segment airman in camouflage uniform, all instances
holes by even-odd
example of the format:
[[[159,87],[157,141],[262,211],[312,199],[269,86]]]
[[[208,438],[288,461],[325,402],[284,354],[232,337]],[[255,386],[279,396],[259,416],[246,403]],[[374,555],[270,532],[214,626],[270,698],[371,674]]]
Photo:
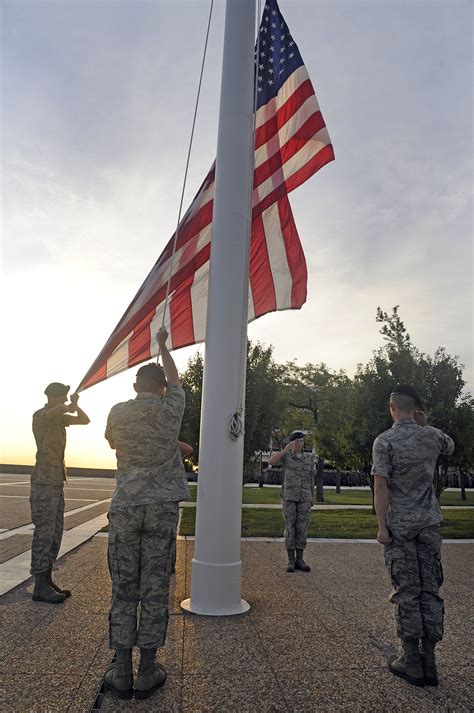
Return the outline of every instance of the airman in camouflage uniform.
[[[389,600],[396,605],[397,633],[402,642],[404,654],[389,664],[390,671],[416,685],[438,685],[435,661],[435,645],[443,636],[444,603],[438,591],[443,579],[441,560],[441,533],[442,515],[433,484],[433,478],[438,456],[451,454],[455,448],[452,439],[434,427],[428,426],[419,396],[413,388],[407,385],[399,385],[390,396],[390,408],[394,422],[392,428],[378,436],[373,445],[373,463],[372,472],[375,478],[375,505],[379,524],[378,541],[385,545],[385,559],[394,589]]]
[[[76,424],[85,425],[89,423],[89,417],[77,406],[78,394],[73,394],[69,405],[65,405],[70,386],[55,382],[46,387],[45,393],[48,397],[48,403],[41,409],[34,413],[32,427],[37,446],[36,462],[31,477],[30,503],[34,528],[32,547],[31,572],[35,577],[35,585],[32,598],[36,601],[60,603],[72,593],[68,590],[62,589],[52,581],[52,569],[60,548],[64,524],[64,498],[63,489],[66,476],[64,457],[66,442],[66,427]],[[76,416],[67,415],[76,412]]]
[[[110,647],[117,652],[117,662],[105,675],[106,688],[120,698],[147,698],[166,681],[165,669],[155,664],[156,650],[165,643],[168,619],[169,586],[177,528],[179,501],[189,499],[190,495],[178,441],[185,404],[185,397],[174,362],[166,346],[167,331],[163,329],[157,334],[165,371],[153,363],[139,368],[135,385],[136,399],[114,405],[109,414],[105,435],[117,457],[116,487],[109,512],[109,533],[108,560],[112,583],[112,600],[109,618]],[[135,644],[140,648],[140,664],[134,692],[132,670],[132,648]],[[137,608],[140,603],[140,617],[137,625]]]
[[[285,545],[288,555],[287,572],[293,572],[297,569],[308,573],[311,568],[304,562],[303,553],[306,545],[312,505],[314,504],[314,460],[312,454],[304,452],[304,434],[300,431],[294,431],[290,437],[290,441],[284,449],[273,456],[269,461],[269,465],[273,466],[279,461],[282,465],[283,472],[282,497],[282,507],[285,526]]]

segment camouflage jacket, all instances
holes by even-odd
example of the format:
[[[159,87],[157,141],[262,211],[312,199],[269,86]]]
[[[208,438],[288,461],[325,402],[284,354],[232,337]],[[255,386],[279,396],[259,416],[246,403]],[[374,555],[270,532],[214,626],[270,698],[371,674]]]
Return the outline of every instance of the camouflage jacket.
[[[284,455],[280,461],[282,466],[283,476],[281,495],[282,499],[300,502],[308,502],[312,501],[312,485],[314,482],[314,460],[312,454],[304,452],[297,454],[290,450]]]
[[[61,487],[66,479],[66,469],[64,459],[66,440],[66,428],[70,423],[68,414],[48,415],[49,408],[46,404],[44,407],[33,414],[32,426],[37,448],[36,461],[31,478],[31,483]]]
[[[451,438],[436,428],[429,426],[419,426],[414,419],[406,418],[394,423],[392,428],[381,434],[374,440],[372,474],[387,478],[389,490],[389,506],[387,516],[387,526],[397,532],[410,532],[442,523],[442,516],[433,483],[435,467],[439,455],[450,455],[454,450],[454,444]]]
[[[117,453],[116,489],[110,507],[148,504],[158,502],[187,500],[191,498],[180,451],[177,443],[185,404],[185,392],[180,386],[169,386],[163,398],[151,393],[139,393],[135,399],[117,404],[109,412],[105,436]]]

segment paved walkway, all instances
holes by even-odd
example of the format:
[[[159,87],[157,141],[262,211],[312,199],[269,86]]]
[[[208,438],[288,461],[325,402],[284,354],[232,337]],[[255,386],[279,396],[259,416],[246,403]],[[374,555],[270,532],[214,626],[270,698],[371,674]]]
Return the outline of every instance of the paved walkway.
[[[22,475],[0,474],[0,522],[5,526],[0,533],[0,596],[30,578],[31,545],[33,530],[29,500],[30,488],[30,477]],[[81,478],[70,478],[65,487],[65,529],[60,552],[61,556],[81,545],[102,529],[107,523],[107,514],[115,485],[114,479],[94,478]]]
[[[438,689],[416,689],[388,674],[386,663],[396,644],[392,606],[388,603],[389,584],[380,547],[374,544],[334,543],[309,543],[306,558],[313,568],[310,574],[286,574],[284,546],[276,543],[243,542],[243,596],[252,606],[244,616],[227,618],[199,617],[184,613],[178,604],[189,595],[193,542],[178,541],[177,574],[172,580],[171,611],[167,642],[159,657],[169,672],[166,686],[149,700],[121,702],[107,696],[100,703],[100,713],[119,713],[123,711],[250,713],[302,711],[333,713],[340,711],[368,712],[417,711],[424,713],[473,710],[470,686],[474,665],[472,642],[474,635],[471,607],[474,546],[456,543],[444,548],[443,556],[446,579],[444,590],[447,614],[445,638],[439,650],[441,684]],[[60,606],[31,602],[31,579],[0,598],[3,636],[0,644],[1,710],[10,713],[90,713],[94,708],[102,677],[112,657],[107,645],[107,615],[111,591],[106,561],[107,538],[95,538],[62,557],[57,566],[57,581],[72,588],[73,596]]]

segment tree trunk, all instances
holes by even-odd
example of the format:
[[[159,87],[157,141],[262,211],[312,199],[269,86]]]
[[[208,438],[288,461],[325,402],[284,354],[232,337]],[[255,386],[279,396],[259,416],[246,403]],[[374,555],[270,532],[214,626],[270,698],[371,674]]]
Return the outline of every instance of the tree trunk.
[[[259,488],[263,488],[264,484],[263,469],[262,454],[260,454],[260,469],[259,478],[258,482]]]
[[[338,468],[336,471],[336,493],[339,494],[340,494],[341,490],[341,472]]]
[[[324,503],[323,477],[324,463],[324,459],[319,457],[316,466],[316,502],[320,503]]]
[[[440,486],[440,472],[439,461],[438,461],[435,467],[434,476],[433,475],[433,480],[436,496],[438,500],[439,501],[442,488]]]
[[[443,459],[443,457],[439,457],[436,466],[434,476],[434,483],[436,495],[439,502],[441,494],[446,486],[446,479],[448,468],[447,460]]]
[[[374,500],[374,477],[372,474],[371,470],[371,466],[370,465],[365,467],[365,474],[371,489],[372,503],[372,514],[376,514]]]
[[[461,467],[460,469],[459,467],[458,478],[459,486],[461,490],[461,498],[464,502],[467,498],[466,497],[465,483],[464,472]]]

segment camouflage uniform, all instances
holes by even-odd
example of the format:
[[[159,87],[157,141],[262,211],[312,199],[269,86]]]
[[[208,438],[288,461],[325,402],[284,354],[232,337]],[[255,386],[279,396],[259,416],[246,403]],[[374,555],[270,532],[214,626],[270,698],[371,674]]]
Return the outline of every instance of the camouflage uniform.
[[[392,428],[378,436],[374,442],[372,474],[387,478],[389,491],[389,504],[387,516],[387,526],[392,538],[391,544],[385,545],[385,559],[394,589],[389,599],[396,605],[397,631],[399,638],[405,641],[427,637],[434,642],[442,640],[443,631],[444,603],[438,591],[443,581],[441,559],[441,533],[442,515],[433,485],[433,475],[439,455],[453,453],[454,447],[452,439],[437,429],[430,426],[420,426],[411,418],[405,418],[393,424]]]
[[[288,451],[281,460],[284,475],[281,493],[283,514],[285,526],[285,549],[303,550],[305,548],[310,519],[312,502],[312,486],[314,475],[314,462],[312,454],[304,452],[297,454],[292,451]]]
[[[64,462],[64,455],[66,443],[66,427],[70,425],[70,417],[62,413],[48,417],[48,405],[33,414],[33,431],[37,446],[36,462],[31,477],[30,503],[33,523],[35,527],[33,535],[31,569],[31,574],[35,575],[47,571],[52,567],[60,549],[64,524],[64,499],[63,488],[66,477],[66,470]]]
[[[115,446],[117,458],[116,489],[111,501],[108,555],[109,567],[112,580],[112,600],[109,618],[110,648],[115,649],[128,649],[136,645],[143,649],[157,648],[163,645],[167,629],[168,613],[169,581],[178,516],[178,501],[191,498],[177,440],[185,404],[184,390],[178,386],[168,386],[164,399],[152,393],[139,393],[135,399],[115,405],[109,414],[105,436]],[[140,619],[137,630],[137,607],[140,602]]]

